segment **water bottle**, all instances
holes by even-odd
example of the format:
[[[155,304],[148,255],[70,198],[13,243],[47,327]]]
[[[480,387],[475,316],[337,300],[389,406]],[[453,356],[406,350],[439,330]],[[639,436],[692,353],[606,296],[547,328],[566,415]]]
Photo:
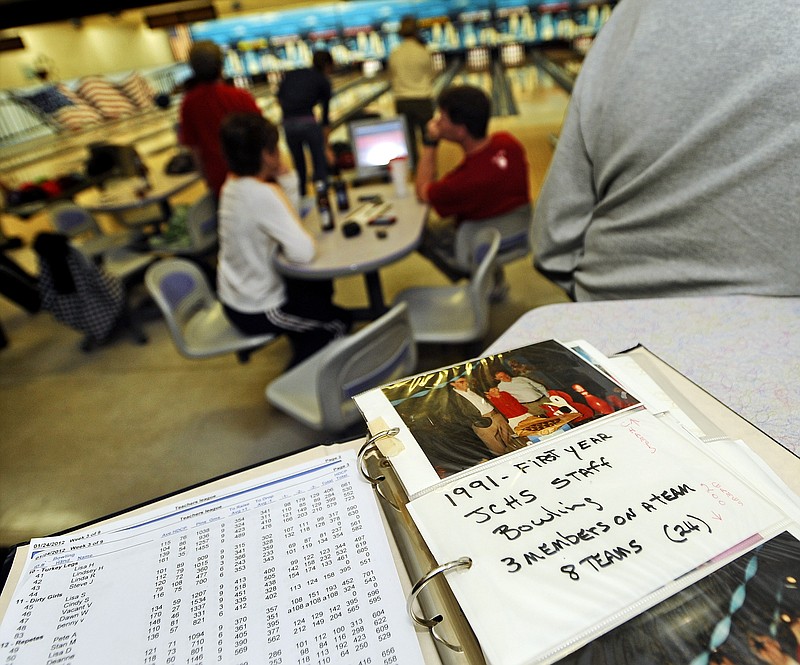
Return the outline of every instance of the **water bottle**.
[[[323,180],[318,180],[315,184],[318,211],[321,229],[325,232],[330,231],[334,229],[334,217],[328,194],[328,184]]]

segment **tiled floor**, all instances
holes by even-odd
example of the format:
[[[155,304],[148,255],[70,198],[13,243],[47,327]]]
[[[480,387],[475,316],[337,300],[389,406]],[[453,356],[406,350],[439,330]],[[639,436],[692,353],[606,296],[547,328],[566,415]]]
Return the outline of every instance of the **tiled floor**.
[[[173,346],[164,323],[154,312],[144,323],[150,343],[140,347],[124,336],[107,346],[88,354],[79,350],[80,335],[53,320],[47,312],[31,316],[0,297],[0,317],[11,341],[0,357],[0,547],[62,530],[202,481],[310,445],[344,437],[311,431],[272,408],[264,399],[264,386],[284,369],[287,353],[284,339],[254,354],[248,364],[239,364],[234,356],[198,361],[182,359]],[[526,144],[532,168],[532,191],[538,193],[552,150],[548,136],[558,131],[567,97],[548,83],[525,91],[521,116],[494,120],[491,128],[511,130]],[[485,341],[487,346],[523,313],[538,305],[567,300],[561,291],[537,274],[526,257],[505,268],[511,288],[508,299],[492,308],[492,331]],[[446,283],[445,279],[416,253],[382,271],[386,300],[408,285]],[[463,360],[463,349],[420,347],[420,371]],[[367,304],[360,276],[336,281],[337,300],[348,307]],[[46,219],[25,223],[3,218],[3,231],[29,239],[46,225]],[[33,268],[30,251],[21,249],[19,259]],[[457,154],[444,151],[443,159],[452,160]],[[346,438],[361,434],[357,427]]]

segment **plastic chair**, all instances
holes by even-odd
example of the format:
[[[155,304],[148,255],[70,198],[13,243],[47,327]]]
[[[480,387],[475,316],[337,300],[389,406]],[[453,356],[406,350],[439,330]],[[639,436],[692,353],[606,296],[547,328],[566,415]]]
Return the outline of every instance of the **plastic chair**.
[[[87,209],[71,202],[63,202],[52,207],[50,211],[51,221],[58,232],[68,237],[73,245],[89,258],[101,263],[104,269],[110,274],[126,283],[141,277],[148,266],[153,263],[155,257],[128,249],[128,245],[135,241],[136,235],[129,232],[110,234],[104,234],[95,218]]]
[[[192,359],[207,358],[235,352],[241,362],[246,362],[251,352],[275,339],[275,335],[248,336],[241,333],[227,319],[221,304],[211,289],[206,277],[197,265],[187,259],[177,258],[166,258],[158,261],[147,270],[145,277],[146,287],[164,316],[176,347],[183,356]]]
[[[526,204],[502,215],[482,220],[465,221],[460,224],[456,233],[454,252],[456,265],[466,273],[470,272],[470,268],[472,261],[472,249],[475,238],[484,228],[491,227],[496,229],[500,232],[501,240],[496,261],[497,265],[504,265],[519,258],[526,256],[530,250],[530,244],[529,237],[533,214],[533,208],[532,204]]]
[[[217,210],[216,203],[211,193],[207,193],[189,207],[185,221],[188,238],[174,242],[161,242],[158,236],[153,236],[150,240],[151,251],[158,255],[171,255],[187,257],[201,257],[209,254],[218,246],[217,221]]]
[[[86,209],[72,202],[61,202],[51,207],[49,212],[51,221],[57,232],[67,236],[78,249],[91,258],[96,258],[109,250],[125,247],[135,239],[130,232],[114,234],[105,234],[101,229],[95,217]]]
[[[469,279],[450,286],[422,286],[405,289],[396,296],[395,302],[407,303],[414,337],[417,342],[430,343],[457,344],[476,342],[484,338],[489,328],[490,297],[495,280],[495,266],[501,239],[500,232],[492,228],[484,228],[474,237],[471,251],[473,267]]]
[[[333,341],[317,353],[283,374],[268,385],[265,392],[269,403],[311,428],[323,431],[340,432],[363,419],[352,397],[366,390],[414,373],[417,360],[417,350],[411,331],[406,306],[401,303],[382,316],[351,335]]]

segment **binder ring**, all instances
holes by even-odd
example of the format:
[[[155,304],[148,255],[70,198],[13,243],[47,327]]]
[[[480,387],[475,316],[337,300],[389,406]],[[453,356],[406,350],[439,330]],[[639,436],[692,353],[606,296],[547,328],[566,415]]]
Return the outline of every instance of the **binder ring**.
[[[423,627],[429,628],[433,637],[447,647],[456,652],[462,652],[463,650],[461,646],[449,642],[436,633],[436,626],[443,621],[442,615],[437,615],[430,618],[424,618],[419,616],[415,613],[413,605],[419,594],[426,585],[435,577],[440,574],[445,574],[449,571],[458,568],[470,568],[472,565],[472,559],[468,557],[463,557],[443,564],[431,570],[416,583],[412,588],[407,601],[407,610],[410,616],[415,623]]]
[[[364,443],[358,453],[358,465],[359,471],[364,479],[372,485],[374,489],[379,495],[383,499],[397,511],[400,512],[400,508],[385,495],[380,485],[381,482],[385,480],[385,476],[381,475],[374,477],[370,476],[366,470],[364,464],[364,458],[368,452],[375,450],[379,452],[376,442],[382,438],[386,438],[394,436],[398,434],[400,430],[395,426],[374,435]]]

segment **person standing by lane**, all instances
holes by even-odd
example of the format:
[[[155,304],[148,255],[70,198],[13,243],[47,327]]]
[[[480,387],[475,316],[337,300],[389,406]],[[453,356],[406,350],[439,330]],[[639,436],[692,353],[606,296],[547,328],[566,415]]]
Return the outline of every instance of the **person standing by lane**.
[[[191,88],[185,93],[180,110],[180,142],[191,148],[202,174],[210,190],[218,201],[228,168],[222,150],[219,137],[220,128],[225,117],[232,112],[251,112],[260,114],[260,110],[251,94],[247,91],[227,84],[222,80],[223,56],[221,48],[211,40],[200,40],[193,45],[189,54],[189,63],[194,73],[194,78]]]
[[[299,189],[301,197],[305,197],[307,188],[307,166],[305,156],[305,147],[311,153],[313,181],[327,181],[329,156],[328,138],[330,130],[329,108],[332,95],[332,86],[329,78],[333,71],[334,62],[329,52],[324,50],[314,52],[311,67],[289,71],[285,75],[278,91],[278,99],[282,109],[284,134],[299,178]],[[321,108],[321,115],[319,123],[313,111],[318,104]]]
[[[404,17],[401,22],[399,34],[403,39],[389,56],[388,66],[397,115],[405,115],[409,134],[410,143],[409,148],[414,167],[418,164],[417,131],[424,142],[426,139],[427,124],[433,116],[434,109],[433,92],[434,73],[430,54],[419,34],[416,19],[412,17]]]

